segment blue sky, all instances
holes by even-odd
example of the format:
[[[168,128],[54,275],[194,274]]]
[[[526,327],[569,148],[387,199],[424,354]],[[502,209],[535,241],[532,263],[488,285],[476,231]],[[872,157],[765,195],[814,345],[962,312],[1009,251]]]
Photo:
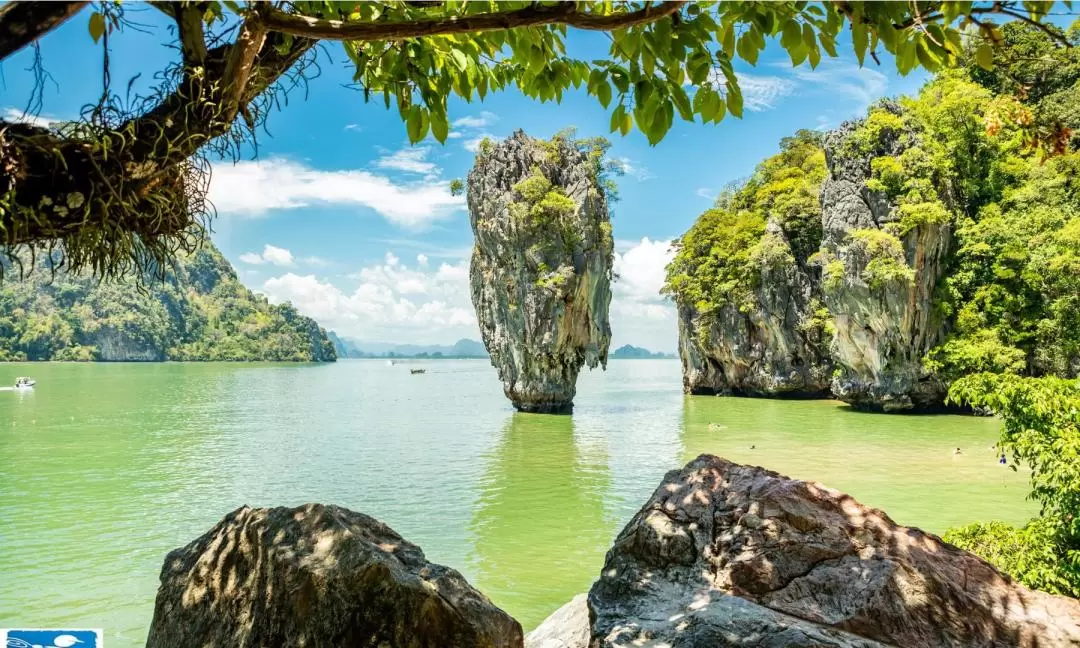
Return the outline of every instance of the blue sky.
[[[366,342],[451,343],[462,337],[479,338],[468,293],[467,270],[472,238],[463,199],[449,196],[448,180],[468,174],[476,142],[483,136],[504,137],[520,127],[532,136],[545,137],[571,125],[583,136],[604,135],[612,138],[611,156],[622,159],[629,172],[619,180],[621,201],[615,205],[613,224],[618,256],[611,317],[614,345],[631,344],[672,352],[678,343],[673,307],[658,295],[670,240],[686,230],[724,184],[748,176],[760,160],[776,151],[779,140],[799,128],[829,128],[860,114],[877,97],[915,92],[925,79],[923,73],[898,78],[890,59],[860,69],[844,45],[839,59],[824,61],[818,69],[794,68],[778,45],[771,45],[756,66],[739,65],[747,108],[744,119],[726,118],[719,126],[677,121],[665,140],[653,148],[637,132],[625,137],[608,134],[609,114],[583,92],[568,92],[562,104],[540,104],[511,91],[488,96],[484,103],[451,100],[452,135],[444,146],[432,140],[410,147],[396,110],[385,111],[382,102],[365,104],[361,94],[345,87],[352,76],[339,45],[328,43],[328,56],[321,57],[322,75],[311,83],[306,100],[301,92],[269,120],[270,135],[262,135],[257,159],[215,163],[211,197],[217,208],[213,240],[236,267],[244,283],[275,301],[288,300],[328,328]],[[56,83],[47,82],[39,118],[70,119],[101,93],[101,47],[90,42],[85,11],[41,42],[44,64]],[[144,9],[135,19],[156,29],[151,35],[128,30],[112,38],[113,85],[122,92],[131,76],[142,73],[133,88],[145,88],[153,73],[176,55],[158,12]],[[30,50],[3,62],[0,109],[9,118],[23,112],[33,88]],[[570,33],[569,54],[587,58],[604,57],[608,40],[601,34]]]

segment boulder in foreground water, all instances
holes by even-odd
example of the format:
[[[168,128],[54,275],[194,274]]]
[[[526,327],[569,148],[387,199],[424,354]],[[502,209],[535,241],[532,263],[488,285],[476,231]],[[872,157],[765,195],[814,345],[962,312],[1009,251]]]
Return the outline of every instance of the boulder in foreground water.
[[[619,535],[588,598],[593,648],[622,646],[719,647],[983,647],[1060,648],[1080,645],[1080,601],[1030,590],[1000,574],[988,563],[920,530],[896,525],[884,512],[861,505],[851,497],[815,483],[791,479],[761,468],[740,465],[704,454],[680,469],[669,473],[654,494]]]
[[[422,551],[376,519],[340,507],[310,504],[295,508],[241,508],[229,514],[208,533],[166,556],[147,644],[148,648],[253,648],[288,646],[319,648],[372,646],[382,648],[519,648],[523,642],[520,624],[471,587],[458,571],[426,561]]]

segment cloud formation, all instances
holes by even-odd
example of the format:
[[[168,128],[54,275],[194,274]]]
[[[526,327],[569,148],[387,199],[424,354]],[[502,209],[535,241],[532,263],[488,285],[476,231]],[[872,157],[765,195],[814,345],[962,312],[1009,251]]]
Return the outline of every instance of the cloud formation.
[[[239,260],[245,263],[253,265],[270,264],[280,266],[291,266],[295,265],[295,259],[290,250],[266,244],[262,253],[254,253],[252,252],[241,254]]]
[[[480,339],[470,295],[467,259],[435,264],[425,253],[416,254],[414,263],[405,262],[396,254],[388,250],[381,262],[367,265],[337,282],[317,275],[290,271],[265,281],[260,289],[273,304],[289,300],[303,313],[314,318],[322,325],[343,335],[370,342],[421,343],[451,343],[463,337]],[[613,297],[610,313],[615,345],[632,344],[662,351],[673,351],[676,346],[675,312],[671,303],[658,294],[664,280],[664,269],[671,258],[670,242],[646,239],[621,245],[624,251],[615,255],[615,269],[620,278],[613,284]]]
[[[673,256],[670,239],[654,241],[645,237],[624,252],[616,254],[614,266],[618,279],[613,285],[613,295],[610,314],[613,336],[613,347],[629,344],[645,347],[653,351],[673,352],[677,344],[677,334],[674,304],[659,294],[665,279],[665,269]]]
[[[498,120],[498,116],[492,112],[486,111],[482,111],[478,116],[468,116],[457,119],[451,125],[456,128],[482,128],[492,124]]]
[[[751,111],[758,112],[775,108],[778,102],[793,93],[797,87],[797,83],[791,79],[778,76],[762,76],[743,73],[738,73],[737,77],[743,95],[744,109]]]
[[[41,127],[48,127],[57,120],[46,117],[27,113],[20,109],[12,107],[8,107],[3,111],[3,116],[6,121],[24,123]]]
[[[288,210],[317,205],[357,206],[371,209],[393,224],[410,229],[422,229],[439,220],[444,219],[464,206],[464,197],[450,195],[449,184],[443,180],[426,178],[420,181],[400,182],[362,169],[319,170],[284,158],[215,165],[208,196],[220,213],[248,217],[260,217],[277,210]]]
[[[426,160],[431,147],[421,146],[419,147],[405,148],[383,156],[376,160],[375,167],[389,169],[421,174],[430,174],[439,170],[435,163]]]

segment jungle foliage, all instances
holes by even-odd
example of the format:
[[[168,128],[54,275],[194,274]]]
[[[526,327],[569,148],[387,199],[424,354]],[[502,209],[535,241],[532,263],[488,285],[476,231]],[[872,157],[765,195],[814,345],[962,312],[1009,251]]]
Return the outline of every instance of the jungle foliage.
[[[100,280],[85,273],[58,272],[52,277],[44,260],[39,260],[37,270],[21,281],[9,277],[0,287],[0,360],[56,360],[79,361],[112,360],[319,361],[335,359],[333,346],[318,325],[288,304],[272,305],[242,285],[227,260],[208,244],[192,254],[180,256],[162,281]]]

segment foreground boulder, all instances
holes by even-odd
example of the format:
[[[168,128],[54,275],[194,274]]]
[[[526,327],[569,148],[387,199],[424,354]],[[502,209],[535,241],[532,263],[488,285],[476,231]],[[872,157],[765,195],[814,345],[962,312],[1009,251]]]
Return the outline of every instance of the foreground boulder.
[[[241,508],[231,513],[206,534],[166,556],[147,644],[148,648],[228,648],[298,646],[317,648],[372,646],[382,648],[517,648],[523,644],[521,625],[470,586],[461,574],[450,568],[427,562],[421,550],[377,520],[339,507],[311,504],[296,508]]]
[[[570,412],[576,390],[576,379],[582,366],[606,365],[611,332],[608,320],[614,252],[606,195],[599,176],[602,151],[559,136],[550,141],[536,140],[519,131],[498,145],[484,140],[468,178],[468,204],[475,241],[470,270],[471,295],[484,343],[504,385],[504,392],[518,410],[533,412]]]
[[[637,646],[704,647],[901,647],[905,648],[986,647],[1054,648],[1080,645],[1080,601],[1029,590],[1008,579],[982,560],[917,529],[898,526],[883,512],[863,506],[848,496],[814,483],[790,479],[761,468],[740,465],[704,454],[680,470],[669,473],[654,494],[619,535],[588,598],[593,647]],[[573,628],[561,628],[562,636],[574,637]],[[548,626],[544,632],[553,636],[561,629]]]

